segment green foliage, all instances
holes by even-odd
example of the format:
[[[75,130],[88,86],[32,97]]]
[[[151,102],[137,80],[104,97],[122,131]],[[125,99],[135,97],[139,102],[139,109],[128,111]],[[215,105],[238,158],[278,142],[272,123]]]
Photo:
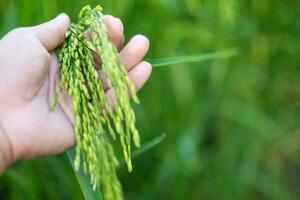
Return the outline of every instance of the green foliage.
[[[204,54],[196,55],[191,55],[175,57],[168,58],[154,59],[148,60],[152,65],[154,67],[159,67],[169,65],[181,64],[185,64],[194,62],[198,62],[208,60],[212,60],[220,58],[227,58],[232,56],[236,56],[238,53],[239,52],[235,49],[227,49],[229,50],[224,50],[222,51]]]
[[[299,81],[300,51],[299,0],[282,1],[276,0],[164,0],[157,1],[129,0],[92,1],[81,0],[42,0],[8,0],[0,2],[0,35],[15,27],[36,24],[50,19],[60,12],[67,12],[74,22],[81,7],[87,4],[102,4],[106,12],[121,18],[124,22],[126,38],[129,39],[134,33],[142,33],[150,38],[151,46],[148,58],[159,58],[176,57],[181,55],[204,54],[234,47],[239,48],[239,55],[225,59],[210,59],[200,63],[181,64],[154,68],[151,79],[139,94],[141,104],[135,107],[138,128],[141,133],[142,141],[148,141],[158,133],[165,133],[169,136],[159,145],[153,149],[134,159],[134,170],[132,174],[128,174],[126,169],[119,167],[118,174],[123,186],[125,199],[136,200],[169,199],[176,200],[189,199],[193,200],[204,199],[228,200],[249,199],[300,199],[299,189],[300,105]],[[1,178],[0,191],[0,199],[84,199],[66,156],[58,156],[50,158],[21,163],[8,170]],[[122,150],[115,149],[116,156],[121,158]]]
[[[76,153],[74,149],[67,151],[68,157],[69,159],[79,184],[84,197],[87,200],[102,200],[102,195],[100,190],[98,186],[97,185],[95,189],[94,190],[91,186],[90,180],[90,176],[86,173],[81,170],[78,170],[74,163],[74,161],[76,158]]]

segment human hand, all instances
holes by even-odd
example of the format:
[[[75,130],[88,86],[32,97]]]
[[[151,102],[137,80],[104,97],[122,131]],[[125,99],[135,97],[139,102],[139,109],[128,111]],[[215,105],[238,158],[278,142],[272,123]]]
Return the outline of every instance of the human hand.
[[[50,105],[55,95],[57,85],[59,80],[58,65],[57,57],[54,50],[61,45],[64,39],[64,35],[70,24],[69,17],[63,13],[56,18],[46,23],[37,26],[25,28],[19,28],[10,32],[0,40],[0,149],[0,172],[4,170],[7,166],[17,161],[36,157],[56,154],[67,150],[75,145],[75,138],[73,130],[73,119],[71,98],[64,91],[60,98],[57,106],[54,111],[50,111]],[[109,36],[114,45],[120,50],[120,59],[129,72],[129,76],[135,85],[137,90],[141,88],[150,76],[152,67],[149,63],[142,60],[149,48],[149,40],[143,36],[139,35],[132,38],[125,47],[121,49],[124,40],[123,27],[122,22],[118,19],[108,15],[102,18],[108,29]],[[96,68],[106,88],[106,93],[113,105],[114,97],[113,88],[108,88],[105,78],[101,72],[101,63],[99,56],[95,56]]]

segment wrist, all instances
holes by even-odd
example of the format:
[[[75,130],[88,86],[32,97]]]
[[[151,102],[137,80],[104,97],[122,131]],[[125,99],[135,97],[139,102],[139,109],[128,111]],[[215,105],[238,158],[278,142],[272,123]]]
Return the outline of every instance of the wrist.
[[[5,132],[3,127],[1,123],[0,124],[0,175],[11,163],[12,165],[12,148],[11,143],[8,137]]]

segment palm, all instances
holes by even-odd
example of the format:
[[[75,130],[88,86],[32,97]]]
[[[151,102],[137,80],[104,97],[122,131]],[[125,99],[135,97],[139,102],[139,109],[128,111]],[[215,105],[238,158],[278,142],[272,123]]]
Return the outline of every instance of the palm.
[[[14,154],[15,154],[21,157],[31,158],[36,156],[47,155],[58,153],[74,145],[74,137],[72,131],[71,119],[67,115],[65,111],[70,112],[70,101],[61,102],[54,111],[50,111],[49,106],[51,99],[51,95],[53,95],[55,91],[54,84],[54,77],[57,77],[57,70],[55,73],[54,69],[57,69],[57,60],[55,55],[52,55],[49,75],[43,82],[41,87],[37,90],[34,88],[22,88],[23,92],[19,93],[19,96],[15,96],[14,98],[22,98],[25,92],[31,94],[36,94],[21,102],[17,102],[19,106],[14,106],[5,112],[5,122],[7,127],[10,127],[9,136],[13,142],[13,146],[22,147],[22,149],[16,147]],[[64,97],[60,102],[64,101]]]

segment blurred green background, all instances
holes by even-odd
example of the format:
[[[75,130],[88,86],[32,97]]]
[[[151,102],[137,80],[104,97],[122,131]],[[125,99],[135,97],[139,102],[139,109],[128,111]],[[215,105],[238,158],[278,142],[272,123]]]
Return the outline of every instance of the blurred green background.
[[[29,26],[49,20],[61,12],[66,12],[74,21],[82,6],[100,4],[104,6],[105,11],[122,19],[125,25],[125,32],[127,40],[135,34],[140,33],[149,37],[151,41],[151,49],[147,58],[157,58],[216,51],[231,47],[238,47],[241,55],[228,59],[221,59],[198,63],[154,68],[152,77],[140,93],[141,104],[135,107],[143,143],[163,133],[167,134],[167,139],[134,160],[134,173],[128,174],[124,168],[118,172],[123,185],[126,199],[135,200],[170,199],[175,200],[226,199],[300,199],[300,50],[300,0],[283,1],[279,0],[109,0],[90,1],[80,0],[0,0],[0,37],[17,26]],[[12,167],[0,176],[0,199],[30,199],[84,199],[66,155],[59,155],[52,157],[23,162]]]

